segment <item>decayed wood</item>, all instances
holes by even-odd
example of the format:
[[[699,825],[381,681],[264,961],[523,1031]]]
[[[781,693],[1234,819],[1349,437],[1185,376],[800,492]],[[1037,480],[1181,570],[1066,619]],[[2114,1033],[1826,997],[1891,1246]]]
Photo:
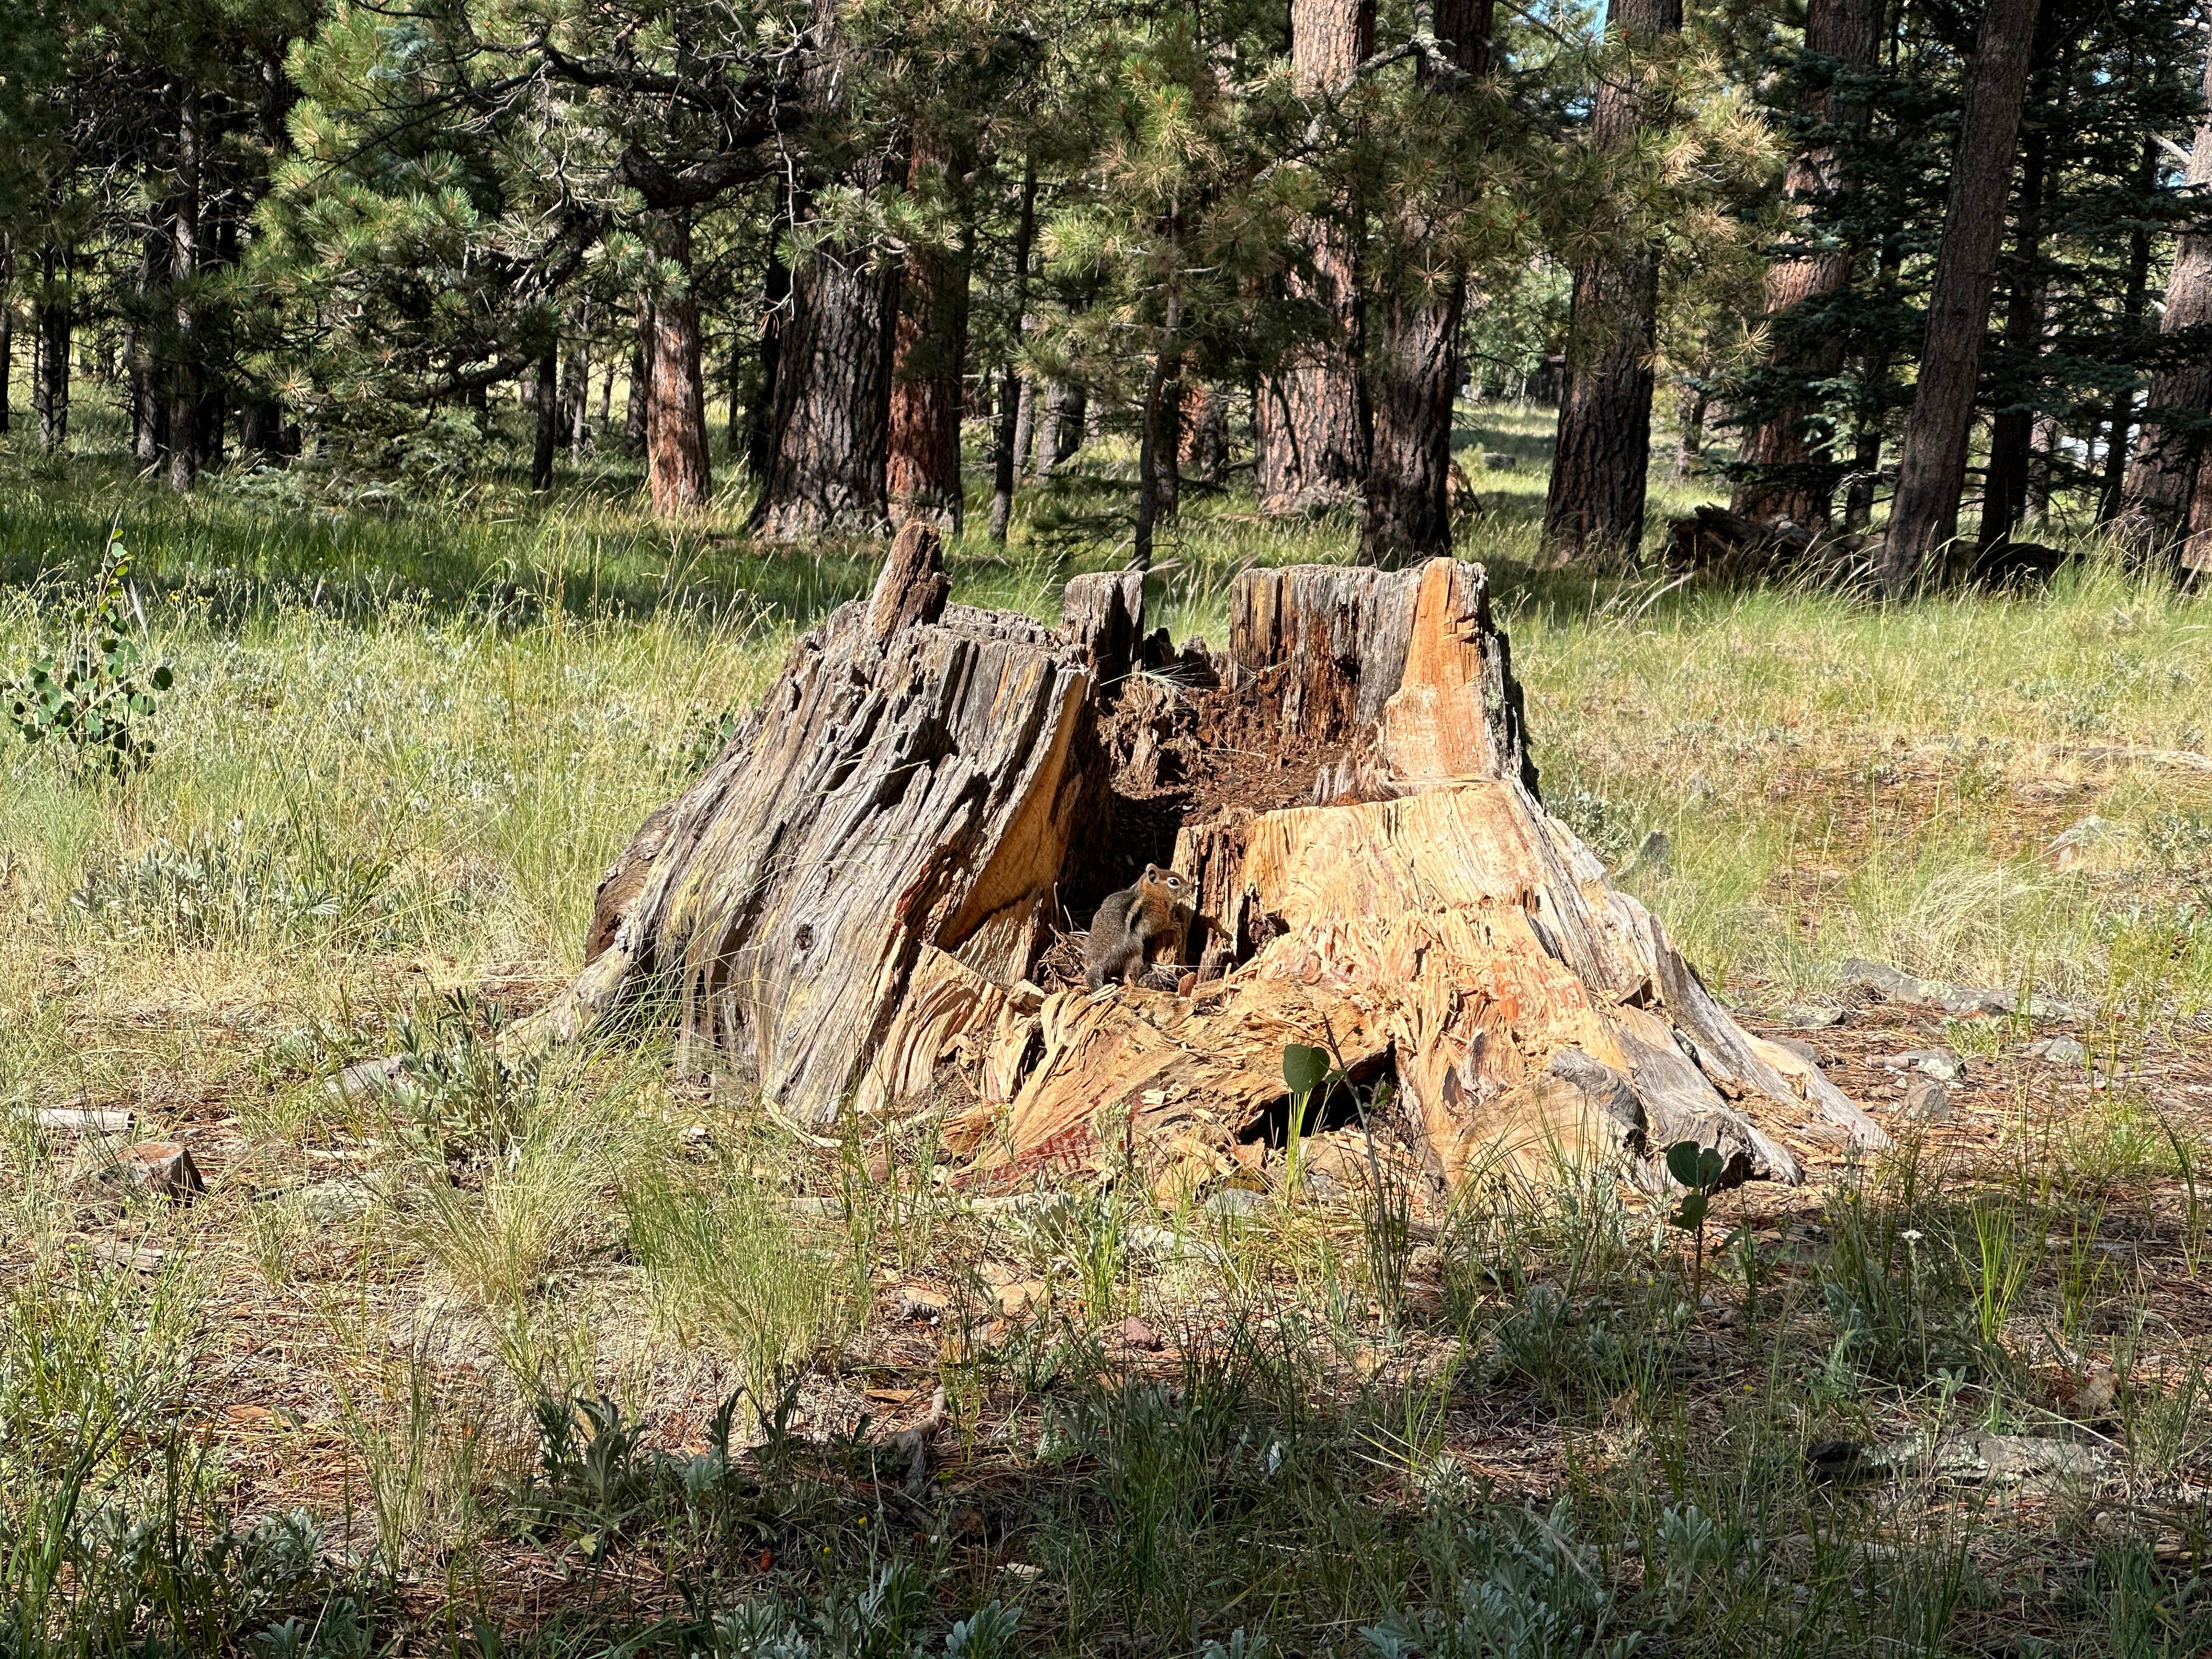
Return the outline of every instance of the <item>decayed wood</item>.
[[[1070,760],[1091,684],[1076,653],[1028,619],[944,605],[933,527],[915,524],[868,601],[848,604],[798,644],[768,700],[685,795],[649,823],[604,890],[628,902],[599,921],[609,939],[532,1035],[572,1037],[649,979],[665,982],[678,1000],[684,1050],[695,1067],[732,1062],[756,1073],[764,1102],[809,1127],[831,1124],[907,1004],[915,969],[933,950],[1000,984],[1018,982],[1038,950],[1084,780]],[[934,593],[939,617],[915,594]]]
[[[1479,568],[1439,559],[1405,574],[1313,568],[1249,574],[1232,599],[1231,662],[1246,676],[1286,671],[1285,730],[1356,740],[1358,798],[1187,825],[1176,857],[1214,927],[1206,966],[1228,968],[1188,998],[1133,988],[1093,998],[1071,988],[1043,997],[1024,1036],[994,1007],[994,1049],[1033,1057],[1016,1088],[1000,1066],[954,1135],[984,1171],[1110,1166],[1136,1147],[1164,1183],[1187,1183],[1229,1169],[1229,1145],[1254,1133],[1281,1102],[1280,1053],[1288,1042],[1321,1043],[1353,1070],[1394,1070],[1401,1128],[1447,1185],[1500,1168],[1532,1176],[1561,1165],[1620,1160],[1655,1185],[1662,1179],[1656,1152],[1679,1138],[1723,1149],[1730,1178],[1800,1179],[1800,1166],[1774,1130],[1813,1119],[1867,1146],[1884,1145],[1882,1132],[1808,1064],[1737,1028],[1639,904],[1611,887],[1601,863],[1538,803],[1527,762],[1520,708]]]
[[[570,1035],[649,977],[676,992],[689,1054],[754,1070],[764,1101],[805,1126],[826,1126],[846,1107],[882,1120],[939,1108],[951,1083],[971,1102],[948,1121],[945,1144],[978,1180],[1116,1169],[1131,1158],[1161,1185],[1186,1188],[1235,1167],[1235,1147],[1282,1116],[1284,1045],[1319,1042],[1360,1077],[1395,1079],[1390,1122],[1443,1184],[1602,1162],[1657,1187],[1664,1146],[1686,1137],[1724,1150],[1729,1177],[1800,1178],[1785,1131],[1883,1145],[1882,1133],[1806,1061],[1738,1028],[1639,903],[1613,888],[1599,860],[1540,805],[1511,670],[1480,568],[1439,558],[1410,571],[1310,568],[1245,573],[1235,586],[1225,680],[1207,706],[1268,724],[1288,764],[1313,767],[1313,804],[1263,811],[1219,790],[1183,820],[1174,860],[1198,893],[1201,969],[1175,990],[1036,983],[1064,885],[1093,883],[1109,747],[1127,773],[1123,711],[1148,732],[1176,706],[1128,682],[1109,745],[1095,733],[1108,680],[1137,659],[1142,589],[1115,576],[1078,579],[1060,629],[943,604],[933,530],[910,526],[869,601],[847,606],[799,644],[761,709],[687,794],[653,817],[603,886],[593,959],[545,1024]],[[1309,793],[1292,778],[1272,799]]]
[[[1143,572],[1134,569],[1079,574],[1066,584],[1063,597],[1062,629],[1083,652],[1096,684],[1110,695],[1139,662],[1143,645]]]

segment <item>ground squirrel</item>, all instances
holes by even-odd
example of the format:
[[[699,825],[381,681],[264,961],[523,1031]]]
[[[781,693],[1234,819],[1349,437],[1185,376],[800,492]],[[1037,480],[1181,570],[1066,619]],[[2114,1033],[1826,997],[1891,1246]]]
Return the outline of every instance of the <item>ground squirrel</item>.
[[[1153,946],[1165,941],[1179,952],[1189,918],[1185,896],[1188,885],[1183,877],[1149,863],[1136,884],[1109,895],[1099,906],[1091,923],[1086,952],[1086,983],[1093,992],[1142,969]]]

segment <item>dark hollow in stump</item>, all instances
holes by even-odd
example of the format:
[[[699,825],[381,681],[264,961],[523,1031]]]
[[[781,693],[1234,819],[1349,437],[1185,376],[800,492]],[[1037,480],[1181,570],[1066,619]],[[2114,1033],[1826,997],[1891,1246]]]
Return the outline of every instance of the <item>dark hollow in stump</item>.
[[[1291,1042],[1328,1047],[1355,1076],[1395,1078],[1391,1128],[1448,1188],[1498,1172],[1528,1179],[1601,1161],[1657,1188],[1665,1146],[1686,1138],[1723,1151],[1729,1180],[1802,1178],[1788,1139],[1886,1146],[1884,1133],[1806,1060],[1740,1028],[1641,905],[1611,885],[1601,861],[1540,805],[1505,640],[1492,619],[1482,568],[1441,558],[1401,572],[1331,566],[1248,570],[1236,580],[1225,656],[1189,648],[1171,661],[1143,634],[1141,586],[1120,576],[1072,582],[1061,627],[947,605],[937,532],[916,523],[903,530],[872,598],[846,605],[799,644],[760,708],[688,793],[653,816],[601,886],[591,963],[534,1031],[568,1039],[648,982],[674,993],[690,1064],[749,1071],[767,1108],[817,1132],[846,1111],[887,1120],[957,1101],[945,1143],[978,1182],[1109,1171],[1132,1154],[1157,1187],[1188,1188],[1236,1168],[1235,1151],[1283,1117],[1282,1049]],[[1167,988],[1042,984],[1067,893],[1103,894],[1117,831],[1143,804],[1116,792],[1179,774],[1174,862],[1196,884],[1202,969]]]

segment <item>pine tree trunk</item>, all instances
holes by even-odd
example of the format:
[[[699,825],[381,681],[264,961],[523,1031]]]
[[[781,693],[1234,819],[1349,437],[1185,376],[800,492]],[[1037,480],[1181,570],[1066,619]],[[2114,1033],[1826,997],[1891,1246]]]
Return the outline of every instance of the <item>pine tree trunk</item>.
[[[1917,584],[1955,538],[1995,273],[2003,230],[2020,119],[2033,59],[2039,0],[1986,0],[1968,78],[1961,129],[1952,165],[1948,204],[1929,306],[1917,384],[1900,452],[1898,486],[1877,574],[1893,592]]]
[[[834,533],[880,534],[889,518],[887,475],[894,336],[898,319],[899,271],[895,264],[876,261],[869,246],[826,243],[816,248],[793,276],[789,327],[780,352],[774,442],[752,518],[755,531],[774,540],[801,540]],[[805,98],[820,118],[836,119],[848,89],[849,49],[840,38],[836,0],[815,0],[816,61],[806,73]],[[905,172],[878,149],[850,167],[843,182],[865,192]]]
[[[560,394],[562,435],[569,450],[572,463],[582,461],[589,440],[590,358],[588,347],[589,307],[577,319],[577,331],[568,354],[562,372]]]
[[[2036,417],[2031,436],[2027,482],[2021,521],[2032,526],[2041,523],[2048,515],[2051,485],[2051,461],[2061,452],[2063,433],[2057,416],[2045,413]]]
[[[783,260],[780,237],[771,237],[768,265],[763,276],[759,343],[759,370],[746,416],[744,451],[747,471],[756,481],[764,477],[770,464],[775,442],[776,401],[779,394],[782,341],[786,331],[792,288],[792,272]],[[779,192],[779,214],[771,229],[778,228],[789,215]]]
[[[1035,230],[1036,174],[1033,162],[1025,165],[1016,221],[1010,301],[1013,325],[1007,356],[1001,368],[1001,392],[994,457],[994,491],[988,528],[989,540],[1002,546],[1006,540],[1017,483],[1024,466],[1032,434],[1032,387],[1018,368],[1026,319],[1029,270]]]
[[[1297,344],[1279,372],[1264,380],[1255,414],[1260,511],[1271,516],[1322,512],[1357,495],[1366,474],[1368,445],[1359,363],[1361,350],[1355,202],[1338,201],[1328,211],[1302,221],[1294,232],[1297,259],[1284,277],[1286,298],[1311,305],[1322,319],[1319,337]],[[1290,0],[1291,64],[1295,90],[1308,100],[1336,95],[1347,88],[1357,65],[1374,51],[1375,0]]]
[[[2041,210],[2047,147],[2046,134],[2031,131],[2021,147],[2023,158],[2014,258],[2002,343],[2007,368],[1997,388],[1978,541],[1984,550],[2006,541],[2027,509],[2031,483],[2032,453],[2036,412],[2032,405],[2039,377],[2037,369],[2044,331],[2044,300],[2041,261]]]
[[[895,330],[888,425],[886,484],[891,522],[896,526],[917,518],[957,534],[963,515],[960,441],[963,382],[969,310],[969,258],[966,247],[916,247],[908,254]],[[956,159],[918,139],[909,162],[907,187],[911,194],[922,188],[927,174],[957,169]]]
[[[1574,271],[1570,325],[1571,343],[1547,503],[1543,539],[1550,560],[1562,565],[1637,553],[1644,527],[1655,380],[1652,365],[1658,279],[1656,256],[1644,247],[1630,246],[1587,261]],[[1633,145],[1646,125],[1661,118],[1632,70],[1600,85],[1593,99],[1592,142],[1602,151],[1618,152]],[[1682,0],[1624,0],[1609,12],[1607,27],[1639,55],[1682,28]]]
[[[201,199],[200,94],[196,86],[179,89],[176,183],[172,223],[170,278],[174,297],[175,348],[168,374],[168,484],[176,492],[187,492],[195,482],[200,459],[198,436],[199,370],[197,307],[193,290],[198,272]]]
[[[1171,265],[1167,276],[1164,319],[1158,330],[1140,418],[1139,486],[1132,568],[1147,570],[1152,563],[1156,526],[1160,520],[1175,516],[1179,492],[1176,470],[1177,440],[1176,432],[1181,353],[1181,297],[1178,276]],[[1176,246],[1174,230],[1166,236],[1171,251]]]
[[[2204,443],[2203,430],[2183,424],[2212,417],[2212,355],[2198,352],[2185,362],[2154,373],[2148,387],[2140,433],[2126,472],[2118,521],[2131,541],[2144,550],[2164,550],[2185,537],[2181,555],[2190,568],[2211,568],[2187,528],[2194,515],[2191,499]],[[2179,235],[2166,291],[2160,331],[2169,333],[2212,325],[2212,218],[2200,220]],[[2185,193],[2200,201],[2212,184],[2212,51],[2208,51],[2203,81],[2204,111],[2198,121],[2183,185]],[[2124,444],[2125,428],[2115,428],[2115,440]]]
[[[1827,522],[1837,469],[1826,451],[1834,435],[1820,424],[1818,407],[1794,400],[1783,403],[1746,428],[1741,461],[1758,468],[1735,491],[1730,510],[1745,518],[1765,521],[1787,520],[1810,528]],[[1842,366],[1844,343],[1838,332],[1810,341],[1799,338],[1792,314],[1836,295],[1849,283],[1854,260],[1853,249],[1800,244],[1778,255],[1765,274],[1762,310],[1773,333],[1772,368],[1792,377],[1832,377]],[[1885,7],[1882,0],[1813,0],[1807,11],[1806,51],[1837,61],[1847,70],[1869,70],[1876,62]],[[1824,138],[1793,157],[1783,185],[1785,200],[1802,224],[1820,197],[1833,195],[1844,184],[1834,143]],[[1810,112],[1821,125],[1855,132],[1864,129],[1869,113],[1863,103],[1842,101],[1832,88],[1819,95]]]
[[[2132,429],[2135,419],[2135,391],[2125,386],[2111,399],[2112,441],[2107,444],[2095,521],[2100,530],[2118,521],[2123,511]],[[2125,337],[2131,343],[2142,338],[2148,307],[2151,243],[2148,226],[2139,222],[2130,228],[2128,283],[2122,304]],[[2136,189],[2147,195],[2155,187],[2158,177],[2160,150],[2155,135],[2143,139],[2136,180]]]
[[[643,459],[647,453],[652,354],[655,334],[650,297],[641,295],[636,303],[635,337],[631,359],[625,409],[623,453],[629,459]]]
[[[757,528],[773,539],[799,540],[831,533],[878,534],[889,519],[886,477],[892,331],[896,317],[897,272],[872,269],[866,249],[823,246],[794,275],[792,321],[780,359],[775,442],[755,517]]]
[[[1039,472],[1048,477],[1080,448],[1085,432],[1087,398],[1083,387],[1061,381],[1053,381],[1045,398],[1042,441],[1046,448]]]
[[[665,210],[650,216],[653,245],[662,258],[678,266],[683,287],[656,295],[652,305],[653,332],[647,379],[649,392],[646,413],[648,495],[653,512],[667,516],[703,509],[713,495],[705,404],[702,334],[697,301],[691,287],[691,228],[688,210]]]
[[[1681,392],[1678,406],[1680,417],[1677,451],[1674,471],[1678,482],[1691,477],[1700,463],[1709,404],[1708,394],[1700,387],[1686,387]]]
[[[1012,457],[1018,480],[1035,473],[1036,435],[1040,424],[1038,415],[1043,402],[1036,377],[1032,374],[1018,378],[1018,400],[1012,448]]]
[[[1442,278],[1443,294],[1422,292],[1410,276],[1401,276],[1391,286],[1382,338],[1377,343],[1370,382],[1373,416],[1372,454],[1365,498],[1361,556],[1366,563],[1388,567],[1449,551],[1451,539],[1448,492],[1458,328],[1464,305],[1465,281],[1454,273]]]
[[[558,344],[549,343],[540,356],[535,372],[536,419],[532,454],[532,489],[542,493],[552,489],[555,459],[563,409],[558,385]]]
[[[1372,428],[1361,549],[1364,562],[1384,566],[1450,551],[1449,490],[1453,407],[1460,374],[1456,343],[1468,289],[1464,272],[1435,269],[1431,246],[1444,217],[1466,204],[1449,196],[1431,214],[1411,210],[1395,229],[1391,267],[1385,289],[1382,338],[1376,343],[1368,379]],[[1495,0],[1439,0],[1434,9],[1434,32],[1461,74],[1478,77],[1488,69]],[[1424,58],[1417,74],[1428,101],[1439,104],[1459,89],[1441,85],[1435,67]]]
[[[1227,459],[1227,398],[1206,382],[1188,380],[1182,395],[1179,424],[1178,472],[1212,488],[1220,485]]]
[[[70,368],[74,319],[70,295],[71,252],[50,245],[41,251],[42,286],[36,313],[37,331],[33,389],[33,400],[41,449],[50,453],[59,450],[68,436],[70,394]]]

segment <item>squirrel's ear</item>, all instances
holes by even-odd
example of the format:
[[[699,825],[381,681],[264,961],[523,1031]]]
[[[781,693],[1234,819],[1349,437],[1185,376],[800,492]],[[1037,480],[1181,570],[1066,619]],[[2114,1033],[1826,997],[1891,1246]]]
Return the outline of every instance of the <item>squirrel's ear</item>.
[[[1145,869],[1144,874],[1146,878],[1156,878],[1158,872],[1156,863],[1148,862]]]

